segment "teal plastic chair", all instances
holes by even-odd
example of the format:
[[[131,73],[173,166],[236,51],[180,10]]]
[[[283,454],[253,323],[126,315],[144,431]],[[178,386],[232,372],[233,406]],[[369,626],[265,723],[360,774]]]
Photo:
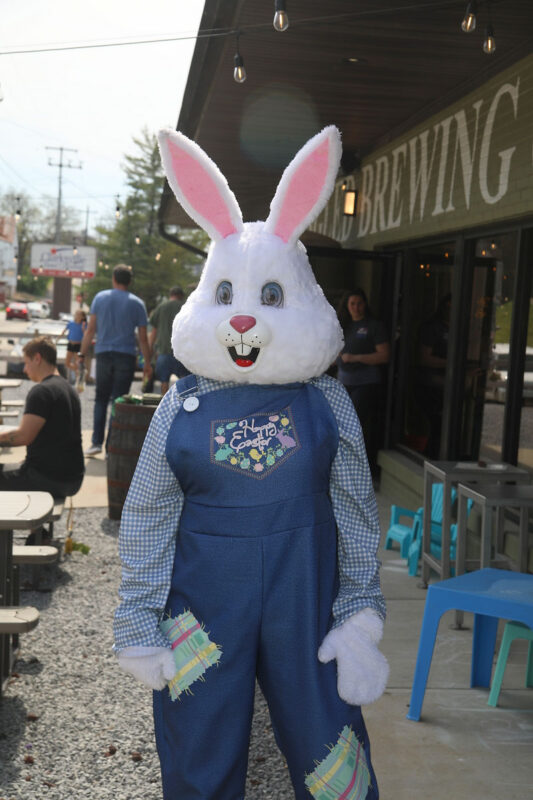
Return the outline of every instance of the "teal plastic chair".
[[[525,686],[528,688],[533,688],[533,629],[523,623],[512,621],[508,621],[505,626],[496,666],[488,700],[488,705],[493,707],[497,706],[508,656],[511,644],[514,639],[519,638],[529,640]]]
[[[417,538],[422,508],[415,511],[395,505],[391,505],[390,526],[386,534],[385,549],[387,550],[392,549],[392,543],[395,541],[400,544],[400,553],[401,557],[407,559],[410,546],[413,540]],[[411,520],[410,524],[400,523],[401,518],[407,518]]]
[[[440,558],[440,550],[442,535],[443,501],[443,483],[434,483],[432,487],[432,507],[431,530],[431,549],[434,555]],[[414,516],[418,515],[419,523],[417,526],[407,551],[408,569],[409,576],[416,576],[422,550],[423,518],[423,509],[419,509]],[[451,525],[450,533],[455,548],[456,529]],[[451,499],[452,505],[456,498],[456,490],[452,487],[451,494]],[[455,550],[451,550],[454,554],[451,558],[455,559]]]

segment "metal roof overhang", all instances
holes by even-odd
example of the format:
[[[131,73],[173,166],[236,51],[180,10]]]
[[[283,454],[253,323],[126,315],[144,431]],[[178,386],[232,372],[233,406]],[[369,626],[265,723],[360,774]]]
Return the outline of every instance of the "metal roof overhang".
[[[497,46],[495,54],[488,56],[481,50],[488,15],[487,2],[478,3],[478,23],[475,32],[465,35],[459,27],[466,7],[466,0],[356,0],[288,0],[287,7],[291,27],[281,34],[272,28],[274,0],[206,0],[179,118],[177,129],[198,142],[224,173],[242,208],[244,220],[264,219],[282,171],[298,149],[323,126],[336,123],[343,136],[343,171],[351,172],[363,156],[464,95],[533,50],[533,12],[531,0],[492,0],[490,8]],[[162,232],[169,225],[194,226],[165,184],[159,214]],[[249,78],[242,85],[233,81],[233,59],[236,48],[235,30],[241,30],[239,45]],[[221,34],[204,38],[200,34],[205,31]]]

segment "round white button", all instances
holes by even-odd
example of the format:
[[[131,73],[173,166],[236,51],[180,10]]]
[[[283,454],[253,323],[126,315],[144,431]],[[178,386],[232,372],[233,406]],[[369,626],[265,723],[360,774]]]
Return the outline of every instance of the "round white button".
[[[183,403],[183,407],[187,412],[191,412],[196,410],[199,406],[199,401],[196,396],[192,396],[185,399]]]

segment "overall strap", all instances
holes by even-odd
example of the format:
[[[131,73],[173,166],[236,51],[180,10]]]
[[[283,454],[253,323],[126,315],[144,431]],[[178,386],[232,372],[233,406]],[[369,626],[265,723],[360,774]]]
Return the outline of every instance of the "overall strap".
[[[194,374],[190,374],[181,379],[177,382],[176,387],[178,397],[181,401],[185,398],[194,394],[198,389],[197,379]]]

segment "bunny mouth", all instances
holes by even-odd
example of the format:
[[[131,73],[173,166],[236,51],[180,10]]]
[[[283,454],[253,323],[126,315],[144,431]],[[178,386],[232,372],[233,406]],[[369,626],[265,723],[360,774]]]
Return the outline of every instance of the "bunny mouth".
[[[227,348],[232,361],[239,367],[244,368],[248,368],[254,365],[259,354],[261,348],[251,347],[241,343],[238,347],[232,346]],[[238,353],[237,351],[237,347],[242,352]]]

